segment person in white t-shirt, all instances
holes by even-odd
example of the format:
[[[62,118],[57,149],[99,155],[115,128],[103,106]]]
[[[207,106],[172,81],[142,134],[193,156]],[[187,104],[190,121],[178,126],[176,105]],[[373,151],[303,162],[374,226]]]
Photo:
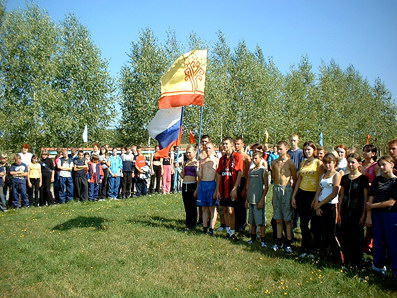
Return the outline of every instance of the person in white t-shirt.
[[[69,202],[73,200],[74,194],[74,188],[72,176],[73,165],[73,161],[68,156],[68,152],[65,148],[62,152],[62,157],[58,160],[57,165],[58,169],[60,169],[59,176],[60,189],[59,192],[59,198],[61,203]]]

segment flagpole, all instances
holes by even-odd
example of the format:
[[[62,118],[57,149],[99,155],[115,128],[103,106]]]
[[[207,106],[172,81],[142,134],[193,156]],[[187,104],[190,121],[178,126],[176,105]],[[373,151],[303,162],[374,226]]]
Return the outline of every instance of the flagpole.
[[[199,160],[200,152],[201,137],[202,133],[202,124],[203,112],[203,108],[205,107],[201,106],[200,109],[200,120],[199,131],[198,146],[197,155]]]
[[[176,168],[175,167],[175,162],[178,166],[179,167],[178,159],[180,151],[180,143],[177,147],[177,150],[176,161],[174,161],[174,168],[175,168],[174,172],[174,182],[173,180],[174,187],[174,191],[176,192],[178,191],[177,186],[178,176],[178,172]],[[184,116],[184,112],[185,108],[183,107],[182,106],[181,127],[182,130],[183,124]]]

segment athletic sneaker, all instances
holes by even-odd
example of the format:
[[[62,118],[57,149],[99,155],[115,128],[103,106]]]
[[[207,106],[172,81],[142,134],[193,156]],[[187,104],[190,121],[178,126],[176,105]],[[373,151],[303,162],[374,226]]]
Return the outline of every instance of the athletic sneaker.
[[[234,240],[235,241],[239,241],[239,239],[237,235],[235,234],[237,233],[232,233],[234,234],[230,235],[230,239]]]
[[[288,247],[285,247],[284,251],[287,253],[292,253],[293,252],[291,247],[290,246],[286,246]]]
[[[303,258],[307,256],[307,252],[306,254],[305,252],[301,254],[300,253],[299,258]]]
[[[267,247],[267,243],[263,241],[261,241],[261,246],[262,248],[266,248]]]
[[[255,242],[251,239],[247,241],[247,244],[251,245],[252,244]]]
[[[220,232],[226,231],[226,227],[222,227],[222,226],[218,228],[217,231]]]
[[[282,248],[283,247],[281,247],[276,244],[272,246],[272,250],[275,251],[277,251]]]
[[[382,268],[374,267],[376,266],[372,265],[372,270],[383,275],[385,275],[387,271],[386,267],[385,266]]]
[[[209,231],[208,230],[207,235],[212,236],[214,236],[214,231],[212,230],[213,231]]]

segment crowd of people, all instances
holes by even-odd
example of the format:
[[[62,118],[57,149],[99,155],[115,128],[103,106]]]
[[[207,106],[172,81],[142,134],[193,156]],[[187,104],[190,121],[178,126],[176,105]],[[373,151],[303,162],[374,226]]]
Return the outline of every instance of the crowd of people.
[[[243,139],[225,138],[219,146],[219,152],[215,152],[213,144],[208,136],[202,136],[200,147],[200,154],[196,154],[196,147],[190,144],[186,151],[187,158],[182,169],[182,193],[186,214],[186,229],[196,229],[197,218],[202,225],[204,234],[214,235],[218,214],[220,218],[220,226],[217,231],[226,232],[226,237],[239,241],[248,223],[251,236],[247,244],[252,244],[259,238],[260,247],[268,247],[265,235],[267,223],[272,225],[274,243],[270,248],[275,251],[283,250],[287,253],[293,252],[294,232],[299,220],[302,237],[299,256],[303,258],[321,257],[345,266],[359,268],[363,266],[363,253],[373,255],[373,270],[382,274],[387,272],[386,265],[390,266],[393,276],[397,276],[397,168],[397,140],[392,140],[388,143],[390,154],[378,158],[378,148],[372,144],[366,144],[360,151],[356,148],[348,148],[342,144],[328,150],[310,141],[303,143],[303,150],[298,147],[299,139],[298,134],[292,134],[289,142],[281,141],[274,146],[255,144],[245,147]],[[271,184],[273,187],[271,202],[273,213],[268,212],[269,203],[266,197]],[[269,223],[266,217],[269,213],[273,215]]]
[[[22,146],[22,151],[8,161],[5,154],[0,155],[0,210],[6,212],[8,208],[37,207],[66,203],[75,200],[83,201],[116,200],[156,193],[168,194],[174,190],[181,190],[186,216],[186,230],[193,230],[200,224],[205,234],[214,235],[216,231],[233,240],[240,240],[248,224],[250,236],[247,244],[254,244],[258,239],[261,247],[266,248],[266,226],[272,225],[274,243],[270,247],[273,251],[283,250],[287,253],[293,252],[294,232],[299,222],[302,237],[299,256],[303,258],[323,257],[344,265],[360,268],[363,264],[363,253],[373,254],[373,270],[383,274],[387,273],[386,266],[390,266],[393,275],[397,277],[397,139],[388,142],[389,154],[378,158],[378,148],[372,144],[366,144],[362,149],[348,148],[343,144],[327,149],[307,140],[300,149],[298,134],[292,134],[289,142],[281,141],[273,146],[258,143],[246,147],[242,138],[224,138],[217,151],[208,134],[201,137],[199,146],[189,145],[184,153],[183,163],[172,151],[168,157],[156,157],[159,146],[148,157],[143,154],[141,147],[133,146],[118,149],[95,145],[91,153],[75,149],[59,150],[54,158],[49,158],[49,151],[43,150],[39,157],[29,152],[30,147],[26,144]],[[271,201],[273,212],[269,213],[267,194],[272,184],[273,189]],[[267,214],[273,214],[271,220],[267,220]],[[216,229],[219,214],[220,227]],[[180,187],[173,181],[180,181]]]
[[[81,201],[95,201],[109,199],[118,200],[155,193],[167,194],[173,191],[172,181],[174,174],[174,156],[172,152],[169,158],[156,158],[155,154],[160,148],[155,146],[154,152],[147,158],[143,153],[141,148],[136,146],[108,149],[108,146],[102,146],[94,145],[93,150],[89,151],[74,149],[69,150],[63,149],[58,150],[54,158],[50,158],[48,150],[42,150],[40,156],[31,154],[29,144],[24,144],[20,153],[9,157],[5,154],[0,154],[0,211],[6,211],[10,208],[23,208],[48,206],[70,202],[74,200]]]

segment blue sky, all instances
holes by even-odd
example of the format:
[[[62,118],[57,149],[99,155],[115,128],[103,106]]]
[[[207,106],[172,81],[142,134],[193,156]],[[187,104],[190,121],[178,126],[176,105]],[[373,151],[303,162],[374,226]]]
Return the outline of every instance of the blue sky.
[[[300,0],[283,1],[279,0],[231,0],[169,1],[151,0],[147,1],[115,0],[38,0],[32,1],[47,11],[55,22],[59,22],[69,13],[75,14],[83,25],[88,28],[95,44],[101,49],[102,55],[109,63],[109,70],[113,76],[117,76],[122,66],[127,60],[127,54],[130,50],[131,42],[136,39],[143,28],[150,27],[161,41],[165,38],[167,29],[175,30],[179,42],[185,43],[190,33],[194,32],[211,44],[216,41],[216,31],[223,31],[230,46],[235,47],[240,40],[245,40],[250,49],[254,49],[256,45],[260,46],[267,57],[271,56],[278,67],[284,73],[288,71],[291,65],[299,63],[301,55],[307,55],[316,73],[322,61],[328,62],[333,58],[343,69],[352,64],[372,85],[377,76],[382,79],[395,98],[397,93],[397,1],[393,0],[316,1]],[[7,0],[7,10],[26,7],[24,0]]]

